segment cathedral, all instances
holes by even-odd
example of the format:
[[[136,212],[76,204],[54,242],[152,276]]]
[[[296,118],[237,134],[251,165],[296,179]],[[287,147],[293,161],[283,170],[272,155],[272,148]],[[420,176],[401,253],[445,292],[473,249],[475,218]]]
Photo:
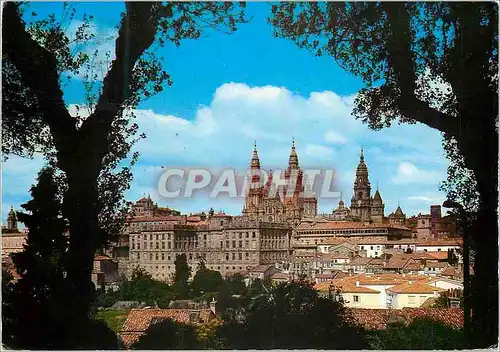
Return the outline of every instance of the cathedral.
[[[331,218],[335,220],[356,220],[364,222],[372,222],[381,223],[384,219],[384,204],[378,188],[378,186],[373,197],[371,195],[371,186],[369,178],[368,168],[364,160],[363,150],[361,147],[360,160],[356,172],[356,176],[353,189],[353,195],[351,199],[351,209],[345,207],[343,200],[340,200],[338,208],[333,211]]]
[[[292,145],[287,169],[284,171],[283,178],[289,183],[292,177],[296,179],[295,187],[292,192],[287,192],[285,187],[276,187],[272,181],[272,172],[269,172],[269,176],[265,185],[257,188],[250,188],[247,193],[242,213],[245,216],[267,222],[273,222],[288,223],[292,225],[297,225],[304,217],[315,217],[317,214],[317,200],[315,196],[311,197],[303,197],[299,194],[304,191],[303,176],[303,172],[299,166],[298,156],[295,147],[295,141],[292,141]],[[261,167],[256,145],[254,144],[253,156],[250,165],[250,170],[257,171],[261,169]],[[254,174],[252,177],[260,177]]]

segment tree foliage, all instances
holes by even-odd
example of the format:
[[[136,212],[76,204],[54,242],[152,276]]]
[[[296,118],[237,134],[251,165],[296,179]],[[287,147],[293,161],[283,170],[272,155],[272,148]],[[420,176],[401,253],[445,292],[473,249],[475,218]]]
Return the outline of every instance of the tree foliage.
[[[165,350],[172,349],[176,350],[195,349],[197,345],[197,337],[195,328],[191,325],[176,322],[168,318],[167,320],[154,323],[148,328],[145,334],[140,337],[138,342],[133,345],[131,349],[146,350]]]
[[[461,202],[465,211],[460,214],[461,219],[468,213],[471,224],[464,224],[466,230],[474,235],[473,247],[477,259],[474,267],[476,291],[482,299],[475,302],[473,318],[476,342],[485,347],[497,342],[498,336],[498,303],[497,223],[498,183],[498,4],[482,2],[469,3],[433,2],[349,2],[345,3],[295,2],[272,5],[272,15],[270,19],[277,37],[287,38],[318,56],[329,55],[343,68],[362,79],[366,86],[357,93],[352,114],[376,130],[389,126],[396,121],[400,123],[422,123],[443,133],[445,152],[452,163],[448,169],[448,178],[442,187],[452,201]]]
[[[226,348],[247,349],[299,349],[303,348],[324,349],[361,349],[365,346],[361,330],[355,325],[345,309],[342,302],[335,302],[326,298],[320,298],[310,283],[302,282],[293,282],[286,284],[280,284],[271,290],[270,295],[258,300],[247,309],[242,316],[225,319],[224,324],[219,330],[219,334]]]
[[[388,326],[387,329],[370,333],[370,347],[374,349],[387,350],[401,349],[410,350],[429,350],[433,349],[438,350],[442,350],[461,349],[465,348],[463,331],[454,329],[439,322],[425,318],[416,318],[411,324],[407,326],[403,324],[393,324]]]
[[[212,292],[216,292],[220,289],[223,284],[223,280],[220,271],[211,270],[206,268],[203,261],[200,261],[200,264],[191,284],[191,289],[195,295],[202,293]]]
[[[76,319],[84,319],[88,314],[93,298],[93,288],[90,280],[94,254],[97,248],[105,246],[119,228],[124,213],[123,190],[127,188],[132,175],[129,168],[117,169],[121,160],[129,154],[137,126],[131,123],[133,117],[131,111],[142,99],[162,91],[165,84],[171,83],[169,76],[161,65],[161,58],[155,57],[155,45],[180,44],[182,40],[198,38],[207,28],[235,30],[238,23],[244,22],[242,5],[231,3],[169,3],[155,2],[127,3],[121,19],[109,69],[98,88],[90,84],[96,77],[87,73],[86,102],[91,113],[86,115],[72,116],[63,98],[63,72],[79,70],[85,64],[89,67],[89,58],[84,55],[72,55],[71,43],[65,32],[66,27],[57,22],[53,16],[27,25],[23,19],[20,4],[12,2],[3,7],[3,53],[2,60],[3,82],[11,88],[6,95],[2,95],[3,111],[2,128],[10,142],[4,151],[28,156],[40,150],[60,172],[60,180],[64,189],[63,212],[69,223],[69,244],[66,263],[67,295],[74,303],[66,305]],[[81,41],[85,40],[85,27],[81,31]],[[133,154],[132,161],[138,156]]]

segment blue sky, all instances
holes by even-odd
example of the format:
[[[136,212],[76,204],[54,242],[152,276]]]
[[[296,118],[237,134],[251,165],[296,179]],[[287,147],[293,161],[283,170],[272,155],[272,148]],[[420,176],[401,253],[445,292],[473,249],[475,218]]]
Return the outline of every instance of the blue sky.
[[[247,16],[252,18],[250,23],[241,25],[236,33],[229,35],[213,31],[195,41],[184,41],[179,48],[169,45],[159,51],[159,55],[165,57],[164,64],[174,83],[160,94],[143,102],[135,113],[141,130],[149,137],[139,142],[136,148],[142,155],[134,170],[135,179],[126,197],[133,201],[148,192],[160,204],[176,207],[186,213],[206,210],[211,206],[239,215],[242,205],[242,198],[230,202],[199,197],[188,200],[166,200],[159,197],[155,189],[162,166],[178,166],[220,168],[228,167],[245,168],[250,160],[255,139],[263,168],[284,168],[288,160],[292,136],[295,137],[301,167],[335,168],[345,201],[352,196],[352,183],[362,144],[373,189],[378,183],[388,214],[397,207],[398,199],[404,211],[409,214],[428,211],[430,204],[441,204],[445,195],[437,190],[445,176],[448,163],[443,152],[440,133],[423,125],[397,125],[381,131],[372,131],[351,116],[354,95],[363,85],[361,81],[343,70],[329,57],[318,58],[287,40],[274,38],[266,19],[270,12],[270,5],[263,3],[247,3]],[[29,188],[43,162],[39,159],[28,160],[12,157],[3,167],[3,220],[12,204],[16,208],[28,199]],[[99,36],[83,50],[99,48],[102,52],[112,50],[120,13],[125,6],[121,3],[77,3],[77,20],[86,12],[95,16],[93,28]],[[64,90],[66,102],[72,109],[75,104],[84,104],[81,80],[76,76]],[[60,14],[61,3],[31,3],[31,9],[41,17],[52,11]],[[339,200],[320,200],[319,212],[330,212]],[[69,25],[69,31],[76,27],[76,22]]]

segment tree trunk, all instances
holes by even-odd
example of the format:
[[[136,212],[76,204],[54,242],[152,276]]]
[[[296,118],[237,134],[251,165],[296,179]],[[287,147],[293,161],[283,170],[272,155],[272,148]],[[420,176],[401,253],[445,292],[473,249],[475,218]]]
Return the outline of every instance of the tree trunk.
[[[94,294],[94,288],[91,281],[96,242],[100,232],[98,217],[99,212],[97,182],[99,172],[89,167],[88,159],[80,156],[80,158],[75,158],[66,172],[68,183],[68,189],[64,201],[64,210],[69,221],[70,242],[67,265],[67,281],[69,288],[70,310],[69,314],[73,319],[77,319],[76,323],[85,321],[88,317]]]
[[[474,272],[471,289],[472,307],[472,318],[471,335],[474,348],[486,348],[498,343],[498,229],[497,218],[498,196],[498,134],[494,126],[487,126],[482,132],[474,148],[470,150],[468,154],[464,153],[465,157],[474,164],[473,170],[475,175],[479,197],[479,210],[471,230],[470,236],[474,253]]]

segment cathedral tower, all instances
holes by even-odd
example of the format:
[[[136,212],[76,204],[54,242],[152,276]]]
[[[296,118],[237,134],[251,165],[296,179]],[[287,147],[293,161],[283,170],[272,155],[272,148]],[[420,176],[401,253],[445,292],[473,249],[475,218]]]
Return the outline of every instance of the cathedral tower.
[[[8,214],[7,221],[7,229],[12,232],[18,232],[17,217],[16,213],[13,208],[12,206]]]
[[[353,196],[351,200],[351,215],[356,218],[362,221],[371,221],[371,212],[372,200],[370,195],[371,189],[370,183],[368,177],[368,169],[364,161],[363,147],[361,148],[360,161],[357,167],[356,174],[356,178],[354,184],[354,192]]]
[[[254,142],[254,147],[253,154],[250,165],[250,173],[246,176],[252,179],[247,181],[248,188],[245,200],[245,204],[243,210],[243,214],[250,215],[255,215],[260,204],[263,196],[263,185],[260,187],[252,187],[251,184],[254,184],[259,181],[259,178],[263,176],[260,173],[260,162],[256,146],[256,142]]]
[[[385,207],[378,189],[378,185],[377,184],[377,189],[374,196],[372,200],[371,215],[371,217],[372,221],[377,222],[383,222],[384,214],[384,207]]]

